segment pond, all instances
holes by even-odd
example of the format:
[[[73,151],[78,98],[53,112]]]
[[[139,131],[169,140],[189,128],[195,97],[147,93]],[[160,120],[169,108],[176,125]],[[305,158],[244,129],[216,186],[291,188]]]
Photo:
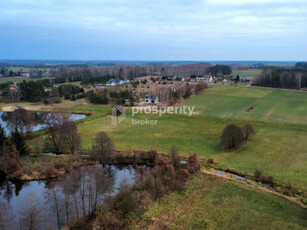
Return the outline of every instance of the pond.
[[[77,218],[89,213],[94,210],[96,206],[102,203],[107,196],[115,194],[121,185],[125,180],[131,184],[135,183],[135,177],[136,169],[132,166],[112,166],[92,165],[90,166],[83,166],[73,169],[71,172],[52,180],[28,181],[11,181],[0,179],[0,212],[3,216],[7,216],[11,223],[12,229],[16,229],[21,225],[27,227],[29,217],[34,218],[37,229],[55,229],[65,226],[66,222]]]
[[[47,115],[52,113],[33,112],[29,112],[27,113],[31,115],[33,122],[32,131],[36,131],[44,128],[44,126],[42,123],[42,115]],[[10,133],[9,124],[10,126],[10,121],[9,121],[11,117],[13,112],[0,112],[0,123],[5,130],[6,134],[9,135]],[[70,119],[74,121],[82,119],[86,117],[86,115],[84,114],[70,114]]]

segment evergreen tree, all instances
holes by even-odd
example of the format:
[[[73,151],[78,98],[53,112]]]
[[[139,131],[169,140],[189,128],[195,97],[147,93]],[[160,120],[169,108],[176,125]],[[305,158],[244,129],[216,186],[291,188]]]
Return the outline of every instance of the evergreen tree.
[[[7,140],[7,139],[4,128],[3,128],[1,124],[0,125],[0,147],[2,147]]]
[[[24,136],[23,136],[16,128],[14,132],[12,132],[11,137],[11,144],[15,146],[20,155],[26,155],[28,154],[28,150],[27,145],[26,145]]]

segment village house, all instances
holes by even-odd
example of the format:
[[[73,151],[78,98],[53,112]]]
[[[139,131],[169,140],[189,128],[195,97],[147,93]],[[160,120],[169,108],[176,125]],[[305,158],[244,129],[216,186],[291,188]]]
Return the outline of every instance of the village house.
[[[26,72],[23,72],[22,75],[22,77],[30,77],[30,73]]]
[[[145,103],[148,104],[152,104],[150,105],[157,104],[159,102],[158,97],[157,95],[151,94],[146,94],[145,97]]]
[[[241,80],[241,82],[250,82],[250,79],[246,76],[244,76]]]

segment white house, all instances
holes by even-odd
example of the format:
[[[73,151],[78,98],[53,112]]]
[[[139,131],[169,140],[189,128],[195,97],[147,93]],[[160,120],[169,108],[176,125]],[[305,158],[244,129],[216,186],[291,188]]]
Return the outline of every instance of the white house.
[[[145,97],[145,102],[146,104],[150,104],[154,105],[152,104],[157,104],[159,102],[158,97],[157,95],[151,94],[146,94]]]

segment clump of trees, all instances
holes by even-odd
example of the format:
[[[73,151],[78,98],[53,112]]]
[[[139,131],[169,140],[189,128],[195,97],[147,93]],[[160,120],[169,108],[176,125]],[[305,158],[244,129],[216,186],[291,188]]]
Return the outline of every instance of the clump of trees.
[[[87,93],[87,98],[90,103],[97,104],[109,104],[108,93],[106,89],[96,89],[94,90],[89,90]]]
[[[46,97],[46,95],[43,84],[41,82],[37,81],[25,81],[25,80],[20,83],[19,82],[20,95],[20,99],[24,101],[37,102]]]
[[[90,103],[97,104],[107,104],[111,101],[113,101],[117,104],[124,104],[126,99],[128,99],[130,103],[130,105],[133,105],[134,101],[134,97],[132,91],[127,90],[113,91],[109,91],[106,89],[96,89],[94,90],[89,90],[87,93],[87,98]]]
[[[191,84],[187,83],[180,86],[165,88],[167,87],[158,87],[155,89],[155,93],[159,98],[159,102],[170,104],[174,104],[181,100],[183,98],[185,99],[190,97],[190,96],[194,94],[198,94],[205,90],[208,87],[206,83],[202,82],[198,82],[197,84]]]
[[[11,174],[18,170],[19,169],[21,165],[19,159],[19,152],[15,146],[16,142],[15,138],[9,137],[11,138],[7,138],[7,137],[4,130],[2,126],[0,124],[0,172],[2,172],[6,174]],[[19,148],[23,151],[22,154],[27,154],[27,147],[25,144],[24,140],[21,135],[21,142],[23,143],[17,143]]]
[[[221,145],[222,147],[225,151],[235,149],[239,147],[242,143],[250,138],[255,132],[253,128],[250,124],[247,124],[242,127],[240,127],[234,124],[230,124],[224,129],[221,138]]]
[[[57,94],[60,97],[65,97],[65,99],[70,99],[79,95],[82,97],[85,97],[84,89],[76,85],[68,84],[64,85],[61,85],[56,88],[57,92],[58,93],[53,92],[53,94]]]
[[[207,69],[206,73],[211,74],[216,76],[220,74],[224,75],[228,75],[232,73],[232,70],[230,66],[226,65],[214,65],[216,66],[212,66]]]
[[[20,133],[25,135],[29,135],[33,128],[34,124],[34,118],[33,113],[31,113],[25,109],[21,107],[18,106],[14,111],[10,113],[6,113],[2,114],[2,119],[6,120],[7,122],[7,127],[10,132],[13,132],[17,130]]]
[[[299,62],[295,64],[295,68],[298,69],[303,69],[307,70],[307,62]]]
[[[52,145],[52,151],[57,152],[61,152],[68,151],[72,154],[76,154],[80,151],[81,141],[78,131],[77,125],[71,119],[71,115],[67,112],[58,112],[54,113],[44,114],[42,119],[46,130],[45,146],[48,150]]]
[[[156,200],[173,191],[180,191],[184,189],[187,179],[194,173],[199,171],[200,168],[196,154],[190,156],[186,164],[182,164],[178,153],[178,149],[174,144],[170,150],[170,158],[166,159],[158,156],[155,162],[153,169],[148,169],[143,166],[138,167],[138,172],[137,176],[138,180],[135,185],[131,185],[126,182],[122,184],[118,192],[115,196],[107,198],[105,204],[97,210],[97,217],[94,226],[103,229],[121,229],[126,228],[131,221],[131,217],[139,216],[147,210],[152,203],[152,200]]]
[[[111,91],[109,92],[109,96],[111,100],[115,100],[116,102],[116,104],[123,104],[125,103],[125,99],[128,99],[130,103],[130,105],[133,105],[134,101],[134,97],[132,91],[126,90],[121,90],[119,91]]]
[[[272,67],[268,67],[263,69],[261,74],[257,77],[253,79],[253,84],[257,86],[280,88],[298,89],[307,87],[307,70],[299,69],[287,69]]]

